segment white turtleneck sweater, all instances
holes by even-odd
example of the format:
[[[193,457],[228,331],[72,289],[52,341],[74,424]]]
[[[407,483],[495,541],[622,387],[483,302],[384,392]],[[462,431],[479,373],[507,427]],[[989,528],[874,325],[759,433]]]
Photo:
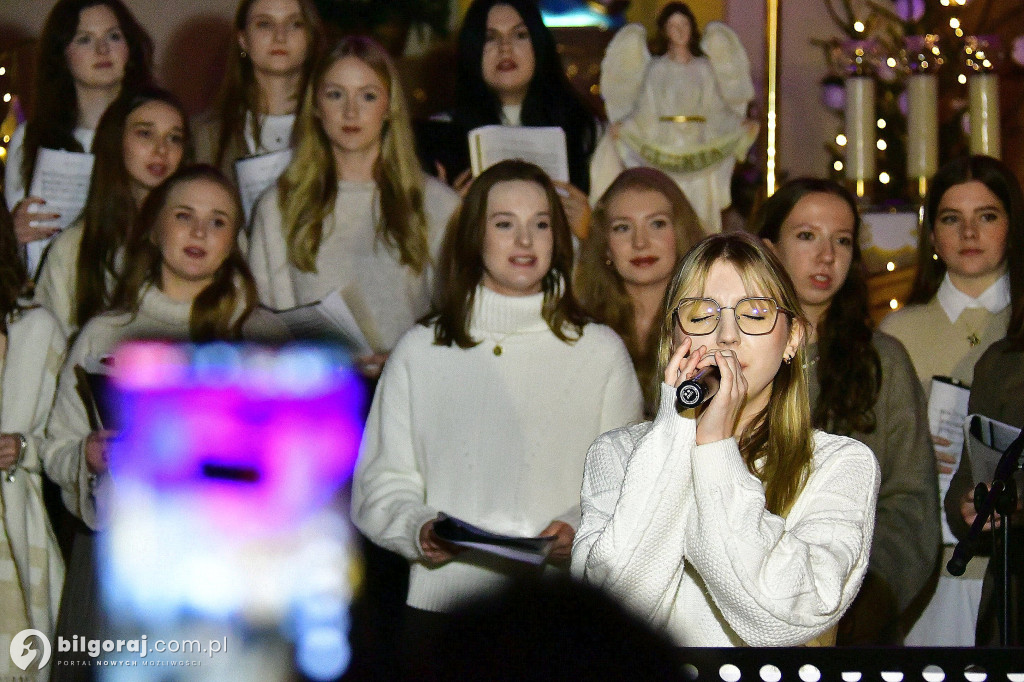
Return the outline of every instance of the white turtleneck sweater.
[[[315,273],[301,271],[289,262],[277,186],[264,193],[255,210],[247,259],[258,286],[261,302],[274,310],[283,310],[319,301],[334,290],[343,290],[364,304],[353,311],[364,334],[378,352],[390,350],[406,330],[430,309],[432,285],[432,266],[418,274],[402,264],[397,250],[378,239],[376,226],[380,217],[379,193],[374,182],[339,182],[333,212],[324,220],[323,235],[317,256]],[[430,255],[435,262],[447,223],[459,200],[451,189],[433,178],[424,177],[424,206],[427,218]]]
[[[535,536],[557,518],[577,528],[584,458],[591,442],[602,433],[641,418],[641,395],[629,356],[617,335],[604,325],[588,324],[581,338],[571,345],[556,338],[541,315],[542,294],[507,298],[480,286],[476,291],[469,333],[481,343],[469,349],[434,345],[434,327],[415,326],[398,342],[385,368],[375,395],[364,434],[353,485],[352,518],[361,531],[377,543],[412,561],[408,605],[422,609],[447,612],[463,600],[501,587],[509,575],[533,568],[469,549],[441,567],[424,564],[419,543],[419,528],[442,511],[497,533]],[[493,354],[496,344],[503,348],[500,356]]]

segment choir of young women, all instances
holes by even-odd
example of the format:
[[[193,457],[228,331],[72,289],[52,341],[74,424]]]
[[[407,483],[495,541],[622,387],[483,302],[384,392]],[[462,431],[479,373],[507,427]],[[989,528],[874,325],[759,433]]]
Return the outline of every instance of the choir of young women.
[[[91,424],[76,387],[74,365],[107,355],[120,339],[146,334],[185,340],[285,339],[288,335],[272,313],[339,294],[353,313],[371,351],[355,360],[376,387],[353,483],[352,520],[375,543],[401,554],[412,567],[403,632],[412,640],[437,632],[460,602],[495,590],[524,570],[514,561],[452,546],[434,531],[439,512],[506,534],[553,537],[545,565],[607,589],[636,614],[683,645],[733,646],[902,642],[909,606],[932,572],[939,546],[936,469],[952,471],[934,452],[924,406],[932,375],[947,375],[974,386],[970,408],[1019,424],[1011,397],[1020,393],[1024,324],[1024,199],[1010,169],[985,156],[953,161],[930,184],[913,304],[887,318],[880,333],[869,326],[857,204],[838,184],[808,178],[787,183],[762,207],[755,224],[761,240],[737,233],[703,237],[691,204],[670,177],[646,167],[622,172],[590,211],[585,195],[596,120],[571,90],[535,3],[524,0],[474,0],[459,34],[455,106],[447,117],[458,141],[431,175],[422,172],[398,70],[383,48],[369,38],[349,36],[325,47],[323,28],[311,0],[241,0],[223,89],[213,109],[190,124],[175,96],[151,85],[151,40],[120,0],[58,0],[42,32],[34,114],[11,139],[0,230],[0,631],[54,630],[59,606],[67,635],[94,610],[87,559],[104,491],[110,433]],[[571,183],[555,183],[534,165],[502,161],[471,180],[463,176],[464,132],[481,124],[560,126],[566,133]],[[40,148],[91,151],[96,161],[82,216],[50,244],[33,287],[18,248],[52,235],[54,214],[27,192]],[[233,172],[237,159],[290,148],[293,160],[256,205],[249,238]],[[40,492],[44,474],[59,486],[64,505],[84,523],[66,570]],[[962,535],[973,516],[969,465],[961,464],[945,502],[951,528]],[[714,365],[718,392],[693,411],[678,411],[676,387]],[[943,591],[942,581],[922,626],[958,600],[983,598],[979,587]],[[994,640],[988,586],[976,634],[980,644]]]

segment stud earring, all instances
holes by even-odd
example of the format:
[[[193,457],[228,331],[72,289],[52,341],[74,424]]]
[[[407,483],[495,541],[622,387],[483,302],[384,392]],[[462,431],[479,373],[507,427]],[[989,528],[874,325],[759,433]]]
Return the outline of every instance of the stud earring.
[[[789,355],[785,355],[783,358],[783,362],[788,365],[792,362],[793,358],[793,356]]]
[[[605,261],[605,265],[607,266],[611,266],[612,264],[612,263],[611,259],[606,259]]]
[[[240,52],[240,56],[243,60],[247,58],[248,56],[246,51],[245,50],[241,50]]]

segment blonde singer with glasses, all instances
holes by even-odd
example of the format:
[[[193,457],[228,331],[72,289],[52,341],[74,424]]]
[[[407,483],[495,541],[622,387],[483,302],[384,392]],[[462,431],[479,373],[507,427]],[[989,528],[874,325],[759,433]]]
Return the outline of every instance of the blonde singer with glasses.
[[[586,462],[582,492],[582,522],[573,546],[573,575],[611,592],[639,616],[686,647],[833,645],[838,621],[857,594],[867,566],[880,473],[870,449],[855,440],[813,430],[809,408],[802,347],[807,327],[796,293],[781,263],[762,243],[741,232],[706,237],[687,254],[671,282],[661,332],[661,398],[655,420],[605,433],[592,445]],[[677,386],[712,364],[717,367],[721,383],[710,399],[694,410],[677,410]]]

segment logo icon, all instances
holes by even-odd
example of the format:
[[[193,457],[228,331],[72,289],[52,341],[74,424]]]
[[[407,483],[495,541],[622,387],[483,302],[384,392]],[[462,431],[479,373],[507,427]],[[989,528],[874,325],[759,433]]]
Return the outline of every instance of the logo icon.
[[[18,633],[12,640],[10,646],[10,655],[13,662],[22,670],[27,670],[33,663],[38,655],[39,659],[34,669],[40,670],[46,666],[51,656],[51,645],[45,634],[35,629],[26,629]],[[30,638],[38,639],[41,644],[41,655],[38,646],[29,642]]]

